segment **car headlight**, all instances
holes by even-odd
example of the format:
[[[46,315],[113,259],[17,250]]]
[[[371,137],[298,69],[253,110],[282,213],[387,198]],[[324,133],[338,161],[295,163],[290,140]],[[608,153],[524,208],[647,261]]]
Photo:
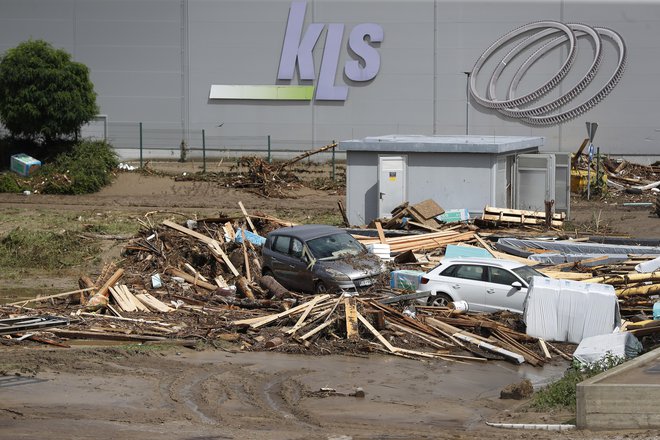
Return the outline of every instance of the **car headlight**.
[[[337,270],[331,268],[327,268],[326,271],[333,279],[340,281],[350,281],[351,279],[349,276],[344,273]]]

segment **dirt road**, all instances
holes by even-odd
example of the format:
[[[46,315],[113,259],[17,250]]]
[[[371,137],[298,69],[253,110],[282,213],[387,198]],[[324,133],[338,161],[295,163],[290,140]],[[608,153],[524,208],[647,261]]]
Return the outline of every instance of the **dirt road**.
[[[564,365],[547,366],[542,370],[526,366],[516,367],[506,363],[466,364],[416,361],[375,354],[368,357],[287,355],[274,353],[234,353],[223,351],[195,351],[183,348],[177,351],[130,354],[125,349],[2,350],[5,373],[23,372],[21,376],[0,376],[0,439],[37,438],[99,439],[104,438],[140,439],[155,437],[163,439],[234,439],[385,438],[389,439],[504,437],[512,436],[485,426],[485,420],[507,420],[505,411],[518,403],[498,399],[500,389],[527,376],[537,383],[562,373]],[[359,386],[366,392],[363,398],[350,396]],[[336,393],[319,391],[331,387]]]
[[[549,423],[568,422],[571,414],[519,413],[520,402],[499,400],[499,391],[505,386],[529,377],[537,386],[561,375],[567,366],[564,361],[538,369],[495,362],[485,364],[414,361],[375,354],[367,356],[306,356],[271,353],[247,353],[218,350],[198,351],[182,348],[162,352],[143,348],[48,349],[31,347],[0,347],[0,439],[38,438],[97,439],[302,439],[381,439],[442,438],[542,439],[569,438],[592,439],[658,438],[655,432],[611,433],[576,432],[561,433],[500,430],[485,426],[485,421]],[[238,212],[237,203],[241,199],[249,211],[261,210],[287,219],[336,213],[337,201],[344,197],[334,191],[298,190],[293,199],[270,199],[204,182],[175,182],[170,178],[121,173],[113,185],[91,196],[0,195],[0,211],[3,215],[3,231],[25,221],[38,222],[43,209],[64,213],[93,210],[132,212],[167,210],[206,215]],[[575,221],[593,225],[595,233],[607,228],[640,237],[660,237],[660,219],[643,210],[624,209],[619,205],[580,202],[573,207]],[[363,398],[349,396],[359,386],[366,392]],[[333,388],[337,393],[318,392],[323,388]],[[74,288],[76,276],[70,276],[70,286]]]

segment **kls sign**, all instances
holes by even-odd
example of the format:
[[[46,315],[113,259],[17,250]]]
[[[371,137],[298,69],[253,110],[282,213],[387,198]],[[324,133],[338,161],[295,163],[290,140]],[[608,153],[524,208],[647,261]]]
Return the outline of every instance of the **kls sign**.
[[[340,23],[311,23],[304,29],[307,1],[292,1],[290,8],[277,75],[279,81],[293,81],[297,65],[299,81],[312,81],[316,85],[212,85],[209,99],[258,100],[322,100],[345,101],[348,94],[348,85],[335,85],[344,36],[345,25]],[[361,82],[370,81],[376,77],[380,68],[380,55],[372,43],[382,43],[384,34],[381,26],[373,23],[362,23],[353,27],[348,37],[348,50],[349,60],[342,66],[343,73],[350,81]],[[317,77],[314,61],[314,51],[324,30],[326,31],[320,66]]]
[[[313,51],[320,37],[323,30],[327,27],[324,50],[317,82],[315,100],[346,100],[349,88],[345,85],[335,85],[335,80],[338,68],[344,33],[344,24],[336,23],[311,23],[303,34],[304,21],[306,13],[306,1],[294,1],[291,5],[286,29],[277,78],[281,80],[293,80],[296,63],[298,67],[300,80],[317,80],[314,66]],[[370,43],[379,43],[383,41],[384,32],[381,26],[373,23],[363,23],[355,26],[350,32],[348,43],[348,47],[357,58],[346,62],[343,70],[346,77],[353,81],[360,82],[372,80],[378,74],[380,66],[380,56],[378,52]]]

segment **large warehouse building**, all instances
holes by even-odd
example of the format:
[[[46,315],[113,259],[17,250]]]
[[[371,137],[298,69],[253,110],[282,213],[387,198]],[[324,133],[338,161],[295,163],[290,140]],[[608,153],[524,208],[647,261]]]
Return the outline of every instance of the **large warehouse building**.
[[[654,2],[553,0],[509,2],[492,1],[280,0],[0,0],[0,50],[4,51],[29,38],[47,40],[90,67],[109,139],[120,149],[138,147],[140,122],[146,146],[178,149],[182,139],[190,146],[199,146],[203,129],[210,149],[262,150],[269,135],[274,151],[303,150],[337,141],[383,135],[430,135],[533,136],[545,138],[544,151],[575,151],[586,136],[585,121],[600,124],[594,144],[606,153],[657,159],[660,127],[660,86],[660,4]]]

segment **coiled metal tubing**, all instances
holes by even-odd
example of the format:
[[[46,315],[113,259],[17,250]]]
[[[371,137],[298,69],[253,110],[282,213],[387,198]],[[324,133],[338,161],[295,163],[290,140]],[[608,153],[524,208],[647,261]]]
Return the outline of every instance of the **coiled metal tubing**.
[[[555,125],[577,117],[594,107],[612,91],[622,77],[626,62],[627,52],[625,43],[620,35],[611,29],[574,23],[567,24],[551,21],[539,21],[516,28],[498,39],[479,57],[471,73],[470,80],[470,92],[475,101],[486,107],[495,109],[507,116],[520,119],[531,125]],[[592,40],[594,47],[594,58],[588,70],[577,84],[561,96],[548,103],[523,109],[519,107],[537,100],[556,87],[571,69],[577,50],[576,41],[577,37],[587,37]],[[532,65],[549,51],[568,41],[568,54],[562,65],[552,78],[530,93],[516,98],[516,92],[522,78]],[[616,69],[602,88],[587,100],[559,113],[550,113],[566,105],[580,94],[596,76],[602,60],[602,36],[610,39],[617,45],[619,57]],[[538,41],[558,33],[564,34],[548,41],[529,56],[517,70],[509,86],[506,100],[498,99],[496,95],[497,82],[505,68],[524,50]],[[480,96],[476,89],[477,77],[488,60],[500,47],[522,35],[534,30],[538,31],[516,44],[500,61],[493,72],[488,85],[486,98]]]

